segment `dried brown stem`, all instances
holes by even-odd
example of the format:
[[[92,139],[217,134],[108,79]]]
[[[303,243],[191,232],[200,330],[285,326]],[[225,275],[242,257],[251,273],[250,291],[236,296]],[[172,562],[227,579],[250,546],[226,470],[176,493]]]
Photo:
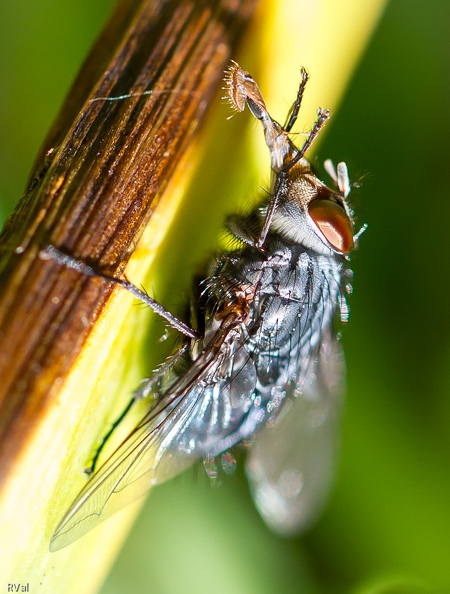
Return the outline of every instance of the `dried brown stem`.
[[[26,194],[8,220],[0,237],[0,412],[0,470],[3,474],[19,452],[37,417],[45,410],[77,356],[110,293],[101,282],[86,278],[53,262],[39,260],[38,251],[51,243],[115,275],[122,270],[183,152],[191,140],[221,79],[223,70],[254,8],[255,0],[227,1],[135,0],[121,2],[99,38],[76,81],[62,110],[44,145]],[[132,95],[126,100],[109,101],[101,98],[125,95]]]

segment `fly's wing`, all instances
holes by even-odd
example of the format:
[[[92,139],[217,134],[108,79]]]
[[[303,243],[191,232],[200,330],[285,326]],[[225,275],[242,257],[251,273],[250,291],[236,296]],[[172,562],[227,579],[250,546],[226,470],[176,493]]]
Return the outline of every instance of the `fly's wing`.
[[[148,491],[153,485],[164,481],[180,472],[199,458],[200,453],[177,455],[169,450],[171,446],[182,428],[188,425],[194,409],[202,398],[202,390],[198,385],[207,385],[208,378],[218,374],[214,366],[218,365],[216,351],[229,335],[229,330],[222,327],[217,330],[214,341],[204,349],[186,372],[176,381],[104,464],[92,477],[78,496],[55,530],[50,543],[50,551],[59,550],[74,541],[113,514]]]
[[[312,358],[300,384],[285,386],[288,397],[273,427],[267,426],[257,434],[253,448],[247,461],[246,469],[255,503],[262,517],[272,530],[282,535],[294,534],[308,527],[316,518],[323,508],[332,482],[339,426],[339,413],[344,371],[344,362],[340,345],[331,334],[326,336],[316,357]]]

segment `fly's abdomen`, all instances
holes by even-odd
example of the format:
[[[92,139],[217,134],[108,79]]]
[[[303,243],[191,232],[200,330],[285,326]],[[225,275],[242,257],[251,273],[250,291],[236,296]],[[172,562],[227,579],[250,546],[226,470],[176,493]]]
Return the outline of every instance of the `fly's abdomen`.
[[[196,458],[215,456],[254,434],[268,419],[273,419],[280,409],[286,393],[286,385],[305,375],[311,361],[320,347],[320,339],[324,326],[329,331],[339,294],[339,265],[331,258],[326,268],[322,258],[296,248],[279,246],[271,255],[263,255],[255,250],[249,259],[247,249],[241,260],[234,253],[222,259],[219,266],[220,272],[207,279],[204,284],[210,289],[207,298],[210,310],[205,319],[205,336],[214,336],[218,313],[223,308],[224,294],[231,300],[234,290],[245,285],[256,286],[255,297],[249,311],[249,316],[236,331],[232,346],[224,347],[219,359],[198,384],[184,391],[170,421],[166,421],[160,432],[174,438],[162,438],[161,453]],[[191,362],[192,370],[202,364],[197,358]]]

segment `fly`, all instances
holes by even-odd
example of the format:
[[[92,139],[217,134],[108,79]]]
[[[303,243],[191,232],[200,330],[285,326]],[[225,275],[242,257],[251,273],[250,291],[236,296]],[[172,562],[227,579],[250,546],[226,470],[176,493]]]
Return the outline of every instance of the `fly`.
[[[238,112],[247,108],[262,124],[271,159],[272,189],[264,201],[247,216],[232,216],[227,225],[241,247],[218,257],[196,290],[197,298],[189,327],[127,281],[106,276],[107,280],[125,287],[146,302],[184,335],[182,346],[136,391],[135,399],[152,394],[154,403],[137,426],[87,483],[57,527],[51,541],[51,551],[66,546],[131,501],[147,492],[151,487],[172,477],[199,459],[213,475],[215,458],[221,455],[224,468],[234,465],[230,449],[244,440],[254,442],[247,459],[246,470],[257,507],[268,524],[279,533],[291,533],[306,527],[319,512],[330,484],[344,362],[333,327],[337,312],[347,313],[341,288],[346,271],[345,261],[360,234],[354,234],[353,214],[348,202],[350,187],[346,164],[325,164],[334,186],[330,188],[317,178],[304,155],[329,117],[329,110],[318,109],[318,118],[302,146],[297,149],[289,135],[296,121],[308,76],[303,68],[296,100],[283,127],[270,116],[255,80],[234,61],[225,75],[227,99]],[[48,247],[45,256],[91,275],[97,273],[81,262]]]

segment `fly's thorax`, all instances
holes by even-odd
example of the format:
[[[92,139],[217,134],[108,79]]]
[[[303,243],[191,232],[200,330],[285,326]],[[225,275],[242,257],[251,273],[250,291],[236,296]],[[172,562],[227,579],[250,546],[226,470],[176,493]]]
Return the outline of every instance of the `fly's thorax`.
[[[352,212],[343,193],[330,189],[314,175],[307,160],[302,159],[287,172],[280,172],[277,176],[284,176],[285,180],[281,187],[279,202],[272,219],[271,228],[288,241],[305,247],[323,255],[347,255],[353,247],[353,238],[354,234]]]
[[[253,313],[253,327],[248,327],[257,351],[266,353],[272,358],[292,354],[304,342],[308,342],[308,348],[312,348],[320,342],[320,330],[331,324],[338,305],[341,291],[341,263],[333,256],[319,255],[300,246],[279,244],[278,248],[268,257],[260,279],[260,287]]]

